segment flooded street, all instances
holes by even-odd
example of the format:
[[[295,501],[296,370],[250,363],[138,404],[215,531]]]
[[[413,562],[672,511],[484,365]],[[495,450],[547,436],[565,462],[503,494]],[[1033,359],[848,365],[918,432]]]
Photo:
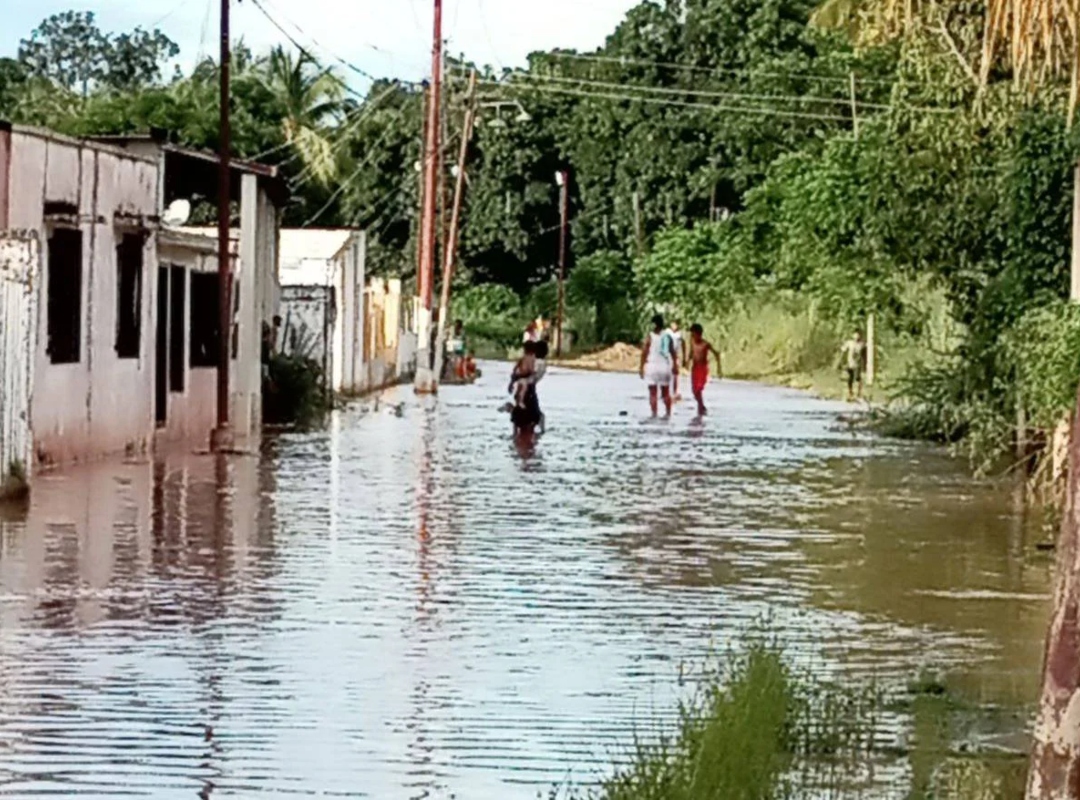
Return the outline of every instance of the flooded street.
[[[1037,689],[1052,563],[1033,548],[1037,535],[1007,488],[976,483],[938,451],[852,433],[835,422],[839,406],[792,391],[731,382],[711,390],[712,419],[696,427],[684,405],[669,424],[643,423],[646,392],[635,376],[551,372],[541,388],[550,431],[531,454],[514,449],[503,414],[505,366],[489,364],[480,385],[445,390],[430,404],[403,388],[340,412],[324,431],[273,438],[260,458],[169,457],[157,463],[95,466],[39,482],[28,513],[4,520],[0,545],[0,796],[206,798],[211,797],[534,798],[558,782],[593,782],[639,731],[673,712],[681,666],[693,667],[764,620],[797,661],[893,686],[933,672],[977,711],[962,736],[981,752],[1017,751]]]

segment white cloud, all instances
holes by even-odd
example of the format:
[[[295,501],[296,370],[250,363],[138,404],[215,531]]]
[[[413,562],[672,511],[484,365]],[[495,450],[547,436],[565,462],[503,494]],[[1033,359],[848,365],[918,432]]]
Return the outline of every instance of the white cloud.
[[[429,74],[433,0],[260,0],[269,13],[301,43],[326,59],[331,52],[378,76],[390,75],[415,81]],[[558,47],[589,49],[600,46],[636,0],[547,0],[537,3],[520,0],[445,0],[444,29],[451,55],[461,54],[482,64],[519,66],[530,52]],[[6,21],[0,36],[0,52],[14,53],[18,42],[44,17],[70,8],[96,11],[101,27],[109,31],[157,25],[181,45],[183,62],[192,63],[199,55],[217,53],[219,0],[45,0],[32,4],[19,0],[0,0],[0,13]],[[256,49],[288,41],[249,0],[242,0],[234,5],[234,36],[242,37]]]

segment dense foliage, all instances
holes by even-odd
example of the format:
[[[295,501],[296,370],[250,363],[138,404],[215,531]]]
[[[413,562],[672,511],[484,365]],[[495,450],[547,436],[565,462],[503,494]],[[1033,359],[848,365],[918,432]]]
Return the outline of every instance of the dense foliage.
[[[809,311],[814,353],[829,349],[821,331],[848,331],[874,314],[882,337],[899,337],[921,349],[915,366],[895,388],[902,401],[895,429],[949,441],[966,440],[984,456],[1007,444],[1021,404],[1033,427],[1046,428],[1068,405],[1080,366],[1080,325],[1067,305],[1069,224],[1077,136],[1066,125],[1069,86],[1048,81],[1037,97],[1016,90],[1007,62],[980,77],[984,5],[956,0],[919,6],[917,15],[896,25],[874,2],[817,4],[808,0],[647,0],[631,10],[596,53],[536,52],[525,69],[481,72],[482,114],[471,150],[455,315],[494,343],[512,343],[526,317],[555,313],[559,217],[555,171],[570,170],[572,220],[567,314],[578,340],[587,344],[637,338],[642,318],[657,307],[726,331],[726,321],[779,297],[798,297]],[[295,225],[356,225],[370,230],[373,268],[411,278],[415,271],[415,232],[423,93],[418,85],[378,80],[362,96],[308,53],[281,50],[258,55],[240,46],[234,64],[235,145],[241,155],[279,164],[294,191],[285,222]],[[162,67],[178,50],[161,31],[101,32],[92,15],[71,12],[48,19],[23,42],[16,59],[0,59],[0,116],[84,135],[162,128],[192,147],[217,146],[217,64],[204,59],[188,74],[165,75]],[[450,152],[455,151],[469,65],[451,61],[446,121]],[[944,337],[930,294],[945,297],[951,335]]]

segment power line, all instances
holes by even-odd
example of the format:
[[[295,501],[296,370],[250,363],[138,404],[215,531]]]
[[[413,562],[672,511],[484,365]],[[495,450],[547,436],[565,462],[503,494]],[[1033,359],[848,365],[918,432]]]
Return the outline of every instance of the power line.
[[[746,100],[755,101],[812,102],[850,107],[852,99],[806,95],[757,94],[644,85],[614,83],[559,76],[543,76],[519,70],[512,73],[510,77],[528,81],[571,84],[613,90],[650,92],[665,95],[692,95],[722,99]],[[880,110],[889,110],[893,107],[888,104],[858,101],[857,105],[862,108]],[[950,112],[950,108],[939,111]],[[925,109],[933,111],[939,109]]]
[[[737,106],[714,103],[701,103],[621,93],[580,90],[558,86],[547,86],[538,85],[526,87],[535,91],[586,98],[601,99],[642,103],[660,106],[689,108],[740,113],[840,122],[850,122],[850,118],[846,116],[770,108]],[[527,88],[520,86],[516,87],[499,81],[484,80],[480,83],[505,88]]]
[[[371,161],[379,152],[379,147],[384,144],[394,128],[392,124],[387,126],[379,140],[371,147],[367,157],[358,163],[353,173],[341,183],[322,207],[308,220],[301,226],[305,228],[309,227],[331,208],[334,203],[360,174],[363,169],[371,165]],[[396,118],[395,122],[405,115],[404,109],[400,109]]]
[[[541,53],[540,58],[587,61],[625,66],[637,66],[660,67],[704,74],[719,74],[742,75],[749,77],[798,78],[845,83],[850,82],[850,76],[841,76],[795,70],[787,71],[778,71],[696,66],[676,63],[591,54],[582,54],[562,52]],[[895,81],[882,79],[860,78],[859,83],[872,85],[893,86]]]
[[[356,116],[345,130],[339,129],[334,143],[332,147],[331,154],[336,156],[338,152],[348,140],[348,136],[356,130],[369,114],[373,113],[382,101],[391,95],[400,87],[396,84],[392,84],[380,94],[346,115],[345,122]],[[310,175],[314,173],[314,168],[310,164],[292,180],[291,185],[294,190],[300,187],[310,179]],[[400,109],[397,119],[404,115],[404,110]]]

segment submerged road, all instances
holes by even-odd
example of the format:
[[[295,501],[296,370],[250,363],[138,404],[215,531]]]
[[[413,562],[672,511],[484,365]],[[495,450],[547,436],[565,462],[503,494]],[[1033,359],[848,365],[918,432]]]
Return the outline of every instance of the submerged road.
[[[635,376],[551,372],[541,390],[550,430],[532,453],[515,450],[502,414],[505,366],[489,364],[479,386],[448,389],[432,404],[399,389],[336,414],[327,430],[272,439],[261,456],[217,462],[193,455],[80,469],[41,481],[28,512],[0,520],[0,796],[204,798],[213,797],[531,798],[566,780],[588,783],[604,773],[638,732],[669,716],[681,695],[677,677],[764,620],[794,657],[819,669],[901,684],[930,667],[977,705],[1017,711],[983,722],[975,734],[988,747],[1008,747],[1023,731],[1025,709],[1036,692],[1040,644],[1047,613],[1048,562],[1032,556],[1033,535],[1007,490],[974,482],[939,452],[854,434],[835,423],[840,406],[793,391],[733,382],[711,387],[714,416],[697,426],[683,405],[670,423],[647,423],[645,390]],[[884,724],[882,737],[904,736],[900,717]]]

